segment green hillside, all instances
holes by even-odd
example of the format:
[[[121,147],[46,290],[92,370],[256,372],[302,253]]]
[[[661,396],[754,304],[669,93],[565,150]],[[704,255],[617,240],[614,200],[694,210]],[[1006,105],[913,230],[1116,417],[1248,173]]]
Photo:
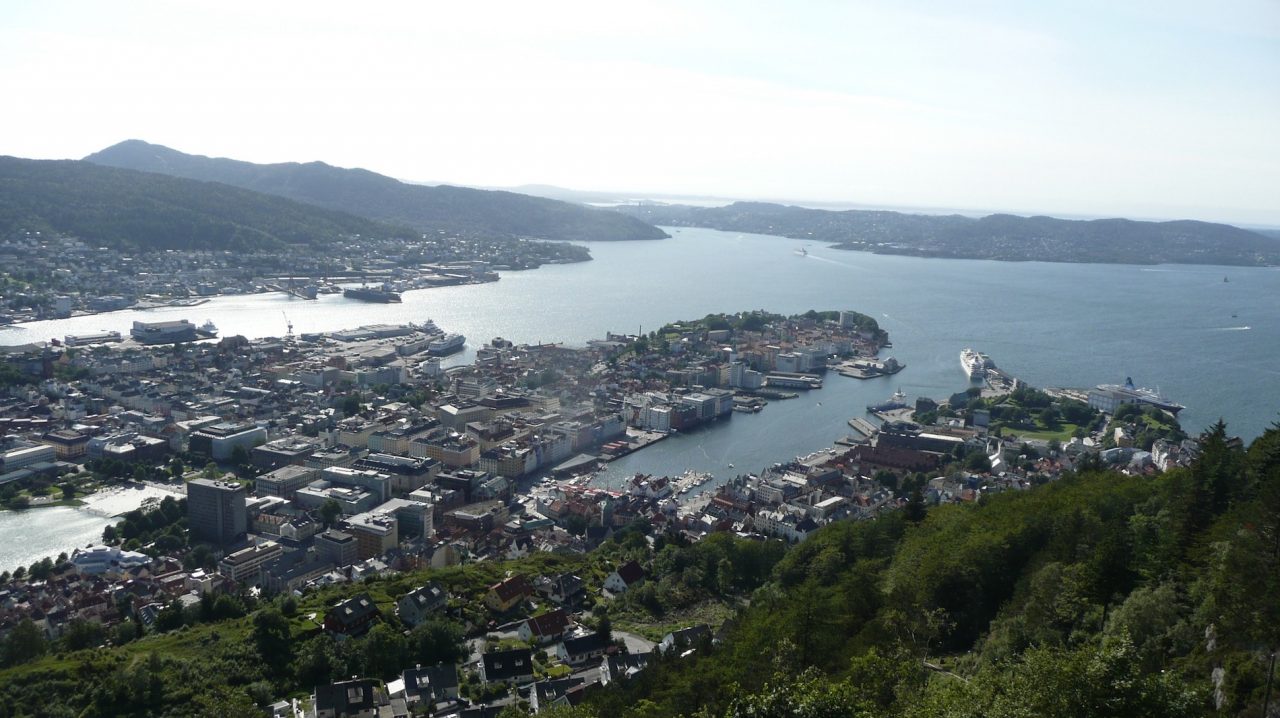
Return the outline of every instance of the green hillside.
[[[229,250],[277,248],[297,244],[323,244],[356,234],[375,237],[413,236],[410,230],[227,185],[109,167],[81,161],[43,161],[0,156],[0,234],[23,230],[47,231],[78,236],[100,245],[124,248]]]
[[[420,230],[575,241],[661,239],[667,234],[637,219],[569,203],[503,191],[490,191],[448,186],[431,187],[404,183],[366,170],[337,168],[320,162],[263,164],[185,154],[174,149],[131,139],[85,157],[86,162],[227,184],[381,221],[410,226]]]

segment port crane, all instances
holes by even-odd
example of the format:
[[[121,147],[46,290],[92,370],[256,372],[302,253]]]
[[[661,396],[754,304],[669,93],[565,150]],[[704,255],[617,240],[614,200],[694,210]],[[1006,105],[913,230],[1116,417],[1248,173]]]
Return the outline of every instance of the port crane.
[[[286,338],[292,338],[294,333],[293,330],[293,324],[286,315],[288,314],[282,311],[282,315],[283,315],[286,322],[287,329]]]

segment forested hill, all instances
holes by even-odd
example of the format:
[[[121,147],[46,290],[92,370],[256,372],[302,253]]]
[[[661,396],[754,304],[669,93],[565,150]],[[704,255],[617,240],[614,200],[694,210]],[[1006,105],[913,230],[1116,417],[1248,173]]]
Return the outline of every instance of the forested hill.
[[[832,211],[756,202],[740,202],[721,207],[697,207],[681,205],[626,205],[615,210],[657,225],[706,227],[721,230],[767,234],[835,243],[838,248],[889,254],[994,260],[1150,264],[1168,263],[1255,266],[1280,266],[1280,241],[1229,225],[1187,220],[1155,222],[1122,219],[1076,220],[996,214],[976,219],[958,215],[925,215],[863,210]]]
[[[0,235],[19,230],[36,230],[74,235],[101,245],[123,248],[231,250],[281,247],[292,244],[320,244],[357,234],[377,237],[412,236],[411,230],[227,185],[108,167],[80,161],[43,161],[0,156]]]
[[[91,163],[227,184],[377,220],[429,231],[580,241],[660,239],[668,235],[636,218],[564,202],[503,191],[489,191],[458,187],[412,185],[362,169],[337,168],[320,162],[263,164],[194,155],[137,140],[127,140],[84,158]]]
[[[715,645],[703,645],[687,660],[666,659],[619,690],[602,692],[562,718],[657,716],[930,718],[1262,716],[1270,654],[1280,648],[1280,426],[1269,430],[1245,451],[1217,424],[1202,439],[1202,455],[1192,466],[1149,478],[1092,469],[1028,491],[988,496],[974,504],[933,507],[924,514],[903,509],[875,521],[832,523],[785,553]],[[702,563],[677,559],[684,581],[733,566],[712,558]]]

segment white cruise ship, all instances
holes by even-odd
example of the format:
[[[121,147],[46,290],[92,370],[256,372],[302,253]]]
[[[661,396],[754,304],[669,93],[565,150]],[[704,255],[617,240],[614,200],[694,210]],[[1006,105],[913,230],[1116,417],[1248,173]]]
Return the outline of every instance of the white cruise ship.
[[[965,348],[960,354],[960,361],[962,367],[970,379],[982,379],[986,377],[987,370],[996,368],[994,362],[986,355],[969,348]]]

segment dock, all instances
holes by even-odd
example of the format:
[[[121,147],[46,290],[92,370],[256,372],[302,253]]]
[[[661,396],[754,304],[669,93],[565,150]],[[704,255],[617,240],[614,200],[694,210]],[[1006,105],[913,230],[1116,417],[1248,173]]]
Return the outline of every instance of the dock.
[[[896,374],[907,366],[892,357],[883,360],[875,359],[856,359],[840,363],[834,368],[841,376],[858,379],[867,379]]]
[[[870,437],[878,432],[878,428],[874,425],[859,416],[848,420],[848,425],[858,433],[866,437]]]

